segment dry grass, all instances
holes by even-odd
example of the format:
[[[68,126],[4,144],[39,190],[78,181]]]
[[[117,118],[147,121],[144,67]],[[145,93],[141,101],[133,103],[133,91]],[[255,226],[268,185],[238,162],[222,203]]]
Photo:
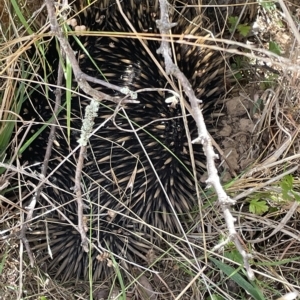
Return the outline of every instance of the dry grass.
[[[253,299],[244,289],[242,280],[246,280],[239,255],[233,245],[229,244],[218,253],[212,253],[213,246],[226,237],[227,229],[216,205],[214,194],[211,190],[205,191],[206,200],[201,210],[201,219],[195,210],[195,221],[188,233],[189,245],[176,238],[149,252],[149,271],[142,272],[137,268],[129,272],[125,266],[122,272],[117,270],[113,282],[98,283],[69,281],[65,283],[61,283],[51,278],[36,265],[32,268],[23,244],[19,238],[19,231],[25,220],[24,202],[27,196],[23,188],[29,176],[37,177],[29,170],[17,164],[17,155],[21,139],[25,140],[30,129],[35,122],[23,123],[16,134],[13,130],[17,121],[22,121],[18,116],[20,103],[27,98],[30,92],[26,87],[36,69],[34,61],[27,70],[23,54],[33,41],[42,40],[42,33],[31,39],[25,30],[18,30],[23,24],[14,16],[11,22],[2,28],[0,55],[0,82],[1,86],[0,135],[1,139],[0,156],[2,164],[8,161],[7,153],[11,154],[13,163],[16,168],[1,169],[0,188],[7,190],[6,182],[17,180],[19,187],[15,197],[7,198],[5,193],[0,198],[0,299],[92,299],[93,294],[95,299],[107,298],[109,294],[112,299],[144,299],[150,299],[149,294],[158,299]],[[258,291],[256,299],[276,299],[289,292],[299,291],[300,210],[296,204],[299,199],[299,139],[300,117],[298,39],[284,20],[278,9],[271,12],[261,7],[259,24],[273,36],[278,36],[278,32],[284,32],[281,39],[275,41],[285,50],[283,63],[265,54],[247,53],[251,63],[257,65],[251,71],[252,80],[246,79],[247,84],[242,84],[242,88],[256,100],[262,99],[263,104],[254,114],[248,110],[249,118],[255,121],[255,130],[247,144],[247,157],[252,159],[250,167],[238,170],[238,176],[225,185],[228,193],[237,199],[234,215],[237,219],[237,227],[244,244],[245,250],[253,255],[252,265],[257,278],[253,284],[253,289]],[[249,213],[252,200],[264,201],[266,210],[263,215]],[[7,21],[9,16],[10,0],[1,0],[0,4],[5,7],[2,20]],[[285,192],[283,183],[286,178],[289,173],[293,181],[291,189]],[[193,249],[198,260],[204,268],[200,273],[189,247]],[[261,33],[257,38],[263,47],[268,48],[269,40],[263,40]],[[262,62],[267,58],[274,59],[274,66],[270,62],[267,70]],[[235,83],[231,95],[241,88],[241,83]],[[297,19],[297,13],[290,7],[293,14],[288,17]],[[272,77],[272,67],[276,72],[276,77]],[[262,84],[268,80],[268,86]],[[14,149],[7,152],[3,149]],[[38,32],[44,32],[44,27]],[[124,266],[121,262],[119,268]]]

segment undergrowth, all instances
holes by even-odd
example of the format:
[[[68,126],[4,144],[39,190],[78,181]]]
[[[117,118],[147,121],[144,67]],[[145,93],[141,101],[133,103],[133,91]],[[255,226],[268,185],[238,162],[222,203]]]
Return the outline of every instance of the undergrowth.
[[[252,88],[246,89],[252,83],[258,95],[253,101],[252,111],[247,112],[255,121],[256,134],[251,137],[248,155],[254,158],[249,165],[224,184],[228,193],[237,200],[234,213],[236,224],[245,249],[253,257],[251,261],[256,277],[253,282],[249,281],[243,267],[243,260],[231,242],[217,252],[212,248],[226,239],[227,230],[216,206],[214,192],[210,189],[203,191],[204,206],[194,210],[195,221],[187,235],[198,261],[194,260],[189,247],[178,238],[172,243],[165,241],[163,248],[154,250],[149,255],[149,264],[142,273],[137,267],[131,275],[111,254],[111,262],[116,275],[106,282],[93,283],[91,273],[89,282],[73,281],[62,283],[52,278],[38,265],[31,266],[18,233],[26,218],[26,209],[23,202],[22,187],[29,183],[22,178],[29,170],[18,164],[18,158],[39,132],[29,140],[30,127],[36,122],[24,122],[19,116],[23,101],[29,101],[33,85],[32,81],[40,65],[52,64],[44,60],[47,49],[47,26],[35,27],[36,6],[23,6],[16,1],[2,0],[4,22],[1,28],[0,70],[1,98],[0,122],[0,198],[0,299],[126,299],[199,299],[212,300],[235,299],[278,299],[288,292],[292,300],[299,291],[299,240],[300,221],[298,204],[300,200],[298,163],[299,159],[299,68],[292,69],[290,65],[297,64],[297,58],[291,55],[297,51],[297,38],[289,31],[291,41],[295,41],[290,52],[283,53],[279,41],[262,40],[260,35],[255,36],[261,47],[286,58],[280,67],[262,62],[266,55],[253,52],[251,59],[238,55],[230,67],[235,78],[234,93],[241,83],[249,95]],[[271,1],[261,3],[259,17],[261,23],[267,17],[271,23],[269,30],[273,31],[281,16],[280,9]],[[230,18],[228,26],[237,29],[242,36],[250,35],[250,24],[237,24],[237,18]],[[38,50],[33,61],[27,57],[27,51],[36,44]],[[47,97],[47,82],[48,73],[36,85],[45,85],[43,97]],[[66,65],[67,89],[71,88],[71,69]],[[14,194],[18,197],[8,198],[13,188],[8,183],[18,181]],[[70,106],[70,93],[65,105]],[[288,23],[284,18],[285,26],[289,29]],[[23,125],[16,127],[17,121]]]

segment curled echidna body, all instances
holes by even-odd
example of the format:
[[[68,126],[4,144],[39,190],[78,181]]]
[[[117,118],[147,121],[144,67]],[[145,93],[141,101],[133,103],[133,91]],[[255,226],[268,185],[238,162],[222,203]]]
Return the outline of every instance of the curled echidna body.
[[[138,94],[139,104],[121,104],[116,111],[116,104],[106,101],[101,102],[94,128],[98,128],[90,139],[83,168],[82,185],[87,235],[94,244],[89,254],[82,251],[80,234],[71,224],[77,225],[77,205],[73,188],[77,158],[76,149],[85,108],[90,101],[82,95],[72,94],[71,133],[69,142],[67,136],[66,108],[62,106],[58,118],[58,126],[47,173],[52,174],[44,191],[50,201],[42,201],[37,211],[47,212],[46,217],[33,226],[30,241],[40,241],[33,246],[39,262],[45,261],[48,271],[63,279],[91,277],[95,280],[105,277],[112,268],[107,267],[107,262],[112,263],[112,259],[107,253],[113,254],[115,258],[121,257],[130,262],[146,260],[147,252],[153,247],[152,242],[157,242],[157,233],[182,234],[178,218],[185,230],[190,219],[193,208],[197,203],[195,196],[195,185],[203,171],[205,161],[201,146],[194,144],[192,157],[187,136],[196,137],[196,127],[187,110],[188,133],[184,126],[181,107],[178,103],[166,103],[166,99],[171,97],[170,92],[149,90]],[[119,86],[127,86],[134,91],[145,88],[178,89],[177,82],[163,74],[164,64],[162,58],[156,52],[160,45],[159,40],[143,39],[144,45],[136,38],[126,38],[120,33],[133,32],[114,2],[101,0],[75,17],[78,24],[84,24],[88,30],[100,32],[95,36],[83,36],[79,39],[84,48],[73,39],[71,43],[83,72]],[[172,32],[176,34],[194,35],[198,38],[193,40],[174,38],[174,56],[180,69],[188,78],[199,99],[212,109],[217,99],[223,91],[225,71],[224,56],[206,46],[213,45],[204,38],[208,34],[201,29],[201,16],[196,8],[181,6],[173,0],[174,9],[170,9],[171,22],[179,22]],[[158,1],[132,1],[122,2],[122,10],[138,33],[159,33],[154,20],[159,18]],[[30,119],[34,117],[41,122],[51,119],[54,104],[54,94],[50,92],[49,98],[42,97],[36,92],[24,106],[24,118]],[[30,163],[43,161],[49,131],[47,128],[23,154],[23,160]],[[53,45],[48,54],[55,72],[59,60]],[[98,89],[110,95],[124,97],[110,89],[94,85]],[[193,175],[193,164],[196,171],[197,179]],[[111,34],[101,34],[100,30]],[[195,158],[194,164],[191,157]]]

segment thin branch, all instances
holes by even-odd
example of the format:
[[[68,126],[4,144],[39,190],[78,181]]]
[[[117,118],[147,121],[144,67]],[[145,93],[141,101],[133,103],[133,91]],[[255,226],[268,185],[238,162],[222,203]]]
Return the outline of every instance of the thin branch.
[[[26,236],[26,232],[29,224],[32,219],[34,210],[37,202],[39,202],[40,195],[44,185],[44,183],[37,188],[35,193],[29,205],[25,208],[27,211],[26,223],[22,224],[20,232],[20,237],[27,251],[30,261],[31,268],[34,264],[33,255]],[[42,178],[46,178],[48,166],[49,159],[51,155],[56,129],[57,120],[55,117],[52,122],[50,131],[48,139],[48,143],[42,167]],[[58,111],[61,103],[61,92],[60,88],[57,88],[56,92],[55,105],[53,113],[55,116]],[[58,76],[57,81],[57,85],[58,87],[62,85],[63,75],[63,70],[61,64],[59,64]]]
[[[203,146],[204,152],[207,159],[207,166],[208,178],[206,183],[214,188],[218,197],[218,201],[222,211],[229,232],[228,241],[232,240],[234,242],[236,247],[242,256],[244,261],[244,266],[247,272],[249,279],[254,280],[254,274],[248,262],[250,256],[244,249],[240,241],[234,225],[236,219],[231,215],[230,207],[236,203],[227,195],[222,186],[217,171],[214,160],[217,158],[217,154],[213,150],[211,139],[206,127],[202,112],[199,106],[200,99],[197,99],[191,85],[186,77],[173,62],[171,56],[171,50],[168,42],[165,37],[171,28],[177,25],[176,23],[170,23],[169,20],[168,9],[169,5],[166,0],[160,0],[160,7],[161,11],[160,15],[160,19],[156,21],[162,37],[161,45],[157,52],[163,56],[165,64],[166,72],[168,75],[172,75],[176,77],[182,86],[185,93],[189,99],[191,105],[193,117],[194,117],[198,130],[198,138],[193,141],[194,144],[200,142]]]
[[[83,250],[88,252],[88,240],[86,234],[83,217],[83,204],[81,188],[81,176],[84,163],[84,159],[87,149],[87,145],[90,134],[91,134],[94,123],[94,119],[97,115],[99,104],[99,102],[105,99],[118,103],[120,102],[120,97],[112,97],[97,90],[92,88],[89,84],[88,81],[101,84],[114,89],[134,99],[135,99],[137,94],[131,91],[127,88],[120,88],[109,84],[91,77],[83,73],[79,65],[73,50],[70,45],[58,23],[55,13],[55,6],[53,0],[45,0],[49,17],[51,30],[58,39],[60,44],[61,49],[70,62],[75,77],[81,90],[92,98],[90,105],[86,109],[85,119],[84,119],[79,142],[81,146],[75,176],[75,190],[78,207],[78,230],[81,236]],[[136,103],[137,101],[130,99],[122,102]],[[66,4],[65,7],[69,7]]]
[[[118,97],[112,97],[102,92],[92,88],[88,83],[89,80],[95,82],[95,79],[82,72],[74,52],[65,36],[64,36],[63,32],[58,23],[55,13],[55,6],[53,0],[45,0],[49,17],[51,30],[54,35],[58,38],[62,51],[65,53],[69,60],[73,70],[74,76],[81,90],[94,99],[98,101],[101,101],[105,99],[116,103],[120,102]],[[132,93],[126,88],[121,88],[114,86],[112,87],[115,88],[127,95]],[[136,94],[132,92],[133,95]]]

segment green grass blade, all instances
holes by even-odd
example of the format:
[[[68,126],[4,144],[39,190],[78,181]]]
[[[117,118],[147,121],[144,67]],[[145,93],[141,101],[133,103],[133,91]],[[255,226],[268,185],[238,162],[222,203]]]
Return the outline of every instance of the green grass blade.
[[[218,260],[211,257],[209,259],[223,272],[229,277],[242,288],[246,291],[256,300],[265,300],[264,296],[262,294],[257,287],[253,285],[246,280],[238,273],[236,269]]]
[[[18,1],[12,0],[11,2],[15,11],[15,12],[22,24],[25,28],[26,30],[29,34],[33,34],[34,33],[31,29],[29,25],[23,15],[21,11],[17,2]]]

